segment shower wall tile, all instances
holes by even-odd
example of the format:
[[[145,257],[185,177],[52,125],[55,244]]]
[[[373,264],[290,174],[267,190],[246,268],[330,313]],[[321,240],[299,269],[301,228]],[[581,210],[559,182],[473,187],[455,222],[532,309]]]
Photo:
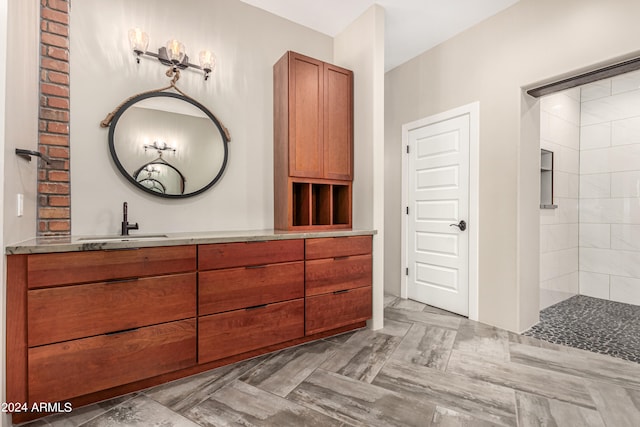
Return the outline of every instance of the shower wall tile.
[[[552,279],[552,278],[569,274],[578,271],[578,256],[579,252],[577,247],[575,248],[567,249],[565,250],[541,253],[540,258],[540,281],[546,281]]]
[[[580,175],[580,198],[609,198],[611,195],[611,174],[608,173],[600,174]]]
[[[580,217],[580,223],[600,223],[623,224],[640,224],[640,198],[620,198],[618,199],[581,199],[579,215]]]
[[[640,144],[634,144],[632,145],[626,145],[618,146],[602,149],[580,151],[579,170],[581,174],[590,174],[632,171],[637,170],[640,164]]]
[[[540,243],[540,248],[541,252],[547,252],[570,249],[578,246],[579,232],[578,224],[553,224],[541,228]]]
[[[607,299],[608,300],[610,296],[609,284],[610,280],[610,276],[607,274],[602,274],[580,271],[579,276],[579,286],[580,294],[597,298]]]
[[[584,150],[609,147],[611,144],[611,124],[609,122],[586,126],[581,126],[580,131],[580,150]]]
[[[579,271],[584,272],[597,273],[605,275],[611,275],[609,261],[610,250],[606,249],[590,248],[581,248],[579,259]]]
[[[548,125],[547,129],[541,129],[541,138],[549,141],[575,150],[579,150],[579,126],[571,120],[575,120],[579,119],[579,111],[575,111],[575,118],[567,119],[552,114],[548,114]]]
[[[574,98],[569,95],[566,90],[546,96],[541,99],[540,109],[553,117],[560,119],[573,125],[573,127],[578,127],[580,124],[580,103]]]
[[[640,71],[634,71],[618,76],[611,79],[611,84],[612,94],[617,94],[623,92],[638,90],[640,87]]]
[[[606,97],[611,95],[611,80],[602,80],[604,81],[599,81],[589,84],[581,86],[581,102],[589,101],[600,98]]]
[[[557,197],[554,202],[558,205],[558,209],[544,209],[540,210],[540,222],[541,226],[552,224],[565,224],[578,223],[579,217],[579,203],[578,199]]]
[[[579,293],[579,271],[575,271],[566,275],[565,275],[552,278],[552,279],[541,282],[541,289],[552,291],[557,291],[567,293],[571,295],[575,295]]]
[[[640,117],[634,117],[625,119],[613,121],[611,124],[611,142],[613,146],[635,144],[640,144]]]
[[[582,102],[581,109],[581,125],[588,125],[607,122],[624,119],[637,116],[640,116],[640,103],[637,102],[638,95],[637,91],[619,93],[615,95],[590,101]]]
[[[590,248],[581,248],[580,253],[579,266],[582,271],[628,277],[640,278],[640,252]]]
[[[560,197],[564,198],[573,197],[577,197],[574,195],[570,195],[569,180],[569,175],[576,175],[565,172],[554,171],[554,175],[553,177],[554,181],[553,186],[554,197]]]
[[[590,224],[584,223],[579,225],[579,246],[582,248],[596,248],[607,249],[611,248],[611,234],[610,230],[611,226],[610,224]]]
[[[640,251],[640,225],[620,224],[611,224],[611,248],[617,250]]]
[[[622,302],[631,304],[640,305],[640,279],[627,277],[611,276],[610,293],[610,299],[614,301]]]
[[[628,197],[633,198],[640,197],[640,171],[629,171],[625,172],[616,172],[611,174],[611,197]]]

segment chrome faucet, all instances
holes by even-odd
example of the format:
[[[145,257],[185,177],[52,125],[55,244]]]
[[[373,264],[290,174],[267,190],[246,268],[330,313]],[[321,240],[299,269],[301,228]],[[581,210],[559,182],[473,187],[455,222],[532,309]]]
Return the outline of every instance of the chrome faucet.
[[[129,230],[137,230],[139,227],[138,223],[130,224],[128,221],[128,206],[127,202],[123,202],[123,219],[121,229],[121,235],[125,236],[129,235]]]

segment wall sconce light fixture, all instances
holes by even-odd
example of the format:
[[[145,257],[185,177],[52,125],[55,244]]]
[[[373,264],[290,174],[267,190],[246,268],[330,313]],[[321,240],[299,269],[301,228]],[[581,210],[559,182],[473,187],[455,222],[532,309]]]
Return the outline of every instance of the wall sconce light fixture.
[[[137,63],[140,63],[140,56],[148,56],[156,58],[163,64],[171,67],[174,72],[180,69],[194,68],[200,70],[204,73],[205,82],[215,67],[216,57],[210,50],[202,50],[199,54],[200,65],[190,63],[183,44],[179,41],[174,39],[167,42],[165,46],[159,48],[157,53],[147,51],[149,43],[149,37],[147,33],[138,28],[129,30],[128,35],[131,48],[136,58]]]
[[[163,153],[163,152],[168,151],[175,153],[176,149],[165,142],[163,141],[154,141],[153,144],[145,144],[144,147],[145,152],[149,149],[156,151],[160,156],[161,158]]]

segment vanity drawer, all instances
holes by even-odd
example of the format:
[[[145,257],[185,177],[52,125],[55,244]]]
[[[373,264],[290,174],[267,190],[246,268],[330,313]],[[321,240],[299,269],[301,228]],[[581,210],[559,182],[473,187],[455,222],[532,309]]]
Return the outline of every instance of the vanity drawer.
[[[30,290],[27,293],[28,337],[28,346],[35,346],[85,337],[188,318],[196,316],[196,272],[183,274],[136,279],[115,282],[99,283]]]
[[[351,237],[319,238],[315,239],[307,239],[305,245],[305,259],[310,260],[315,259],[339,257],[355,255],[370,254],[372,251],[372,236],[353,236]]]
[[[281,240],[250,242],[215,244],[199,246],[198,265],[198,270],[206,270],[271,264],[285,262],[299,261],[304,259],[304,240]]]
[[[305,292],[306,296],[318,295],[321,294],[372,285],[372,256],[370,255],[362,255],[334,258],[313,260],[305,262]]]
[[[198,362],[203,363],[212,361],[302,337],[304,336],[304,298],[290,301],[266,305],[259,308],[246,309],[200,317],[198,322]]]
[[[199,273],[199,314],[204,315],[228,311],[265,304],[304,297],[304,262],[299,262],[276,264],[261,266],[207,271]]]
[[[196,245],[190,246],[176,246],[132,249],[38,254],[29,255],[27,261],[27,279],[29,289],[62,285],[159,275],[195,271],[196,267]]]
[[[372,286],[365,287],[339,292],[315,296],[306,298],[305,319],[305,334],[310,335],[348,325],[364,321],[371,318],[372,314]]]
[[[105,335],[28,349],[28,386],[30,402],[56,402],[83,395],[196,365],[196,322],[194,318],[110,335]]]

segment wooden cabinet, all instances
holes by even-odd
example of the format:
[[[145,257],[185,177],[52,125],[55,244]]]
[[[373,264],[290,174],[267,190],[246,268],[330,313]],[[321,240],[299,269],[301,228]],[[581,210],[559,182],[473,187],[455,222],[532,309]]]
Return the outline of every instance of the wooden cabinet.
[[[198,355],[199,363],[213,361],[275,344],[300,338],[304,336],[304,299],[300,298],[295,300],[269,304],[200,317],[198,325]]]
[[[196,363],[196,327],[195,318],[173,322],[111,334],[107,334],[43,346],[30,348],[28,352],[28,386],[30,402],[55,402],[103,390],[191,366]]]
[[[90,282],[142,277],[191,271],[196,269],[196,246],[170,246],[165,247],[130,249],[103,251],[70,252],[30,255],[27,260],[28,285],[29,289]]]
[[[351,182],[353,178],[353,72],[291,51],[287,52],[274,66],[274,221],[276,229],[306,229],[351,228]]]
[[[22,339],[13,342],[7,358],[22,372],[24,383],[10,385],[25,402],[53,402],[67,400],[196,365],[196,329],[197,299],[196,245],[170,247],[23,255],[11,260],[11,286],[22,286],[22,309],[26,315],[19,327],[23,332]]]
[[[196,272],[182,274],[133,279],[114,282],[105,282],[29,290],[27,294],[28,306],[28,343],[30,347],[136,328],[188,318],[196,318]]]
[[[199,310],[198,331],[198,362],[203,363],[221,359],[279,343],[304,337],[304,240],[289,240],[252,243],[217,244],[202,246],[199,255]],[[203,272],[203,267],[218,268]]]
[[[276,240],[131,249],[41,254],[11,255],[7,257],[7,367],[7,400],[13,402],[46,402],[71,401],[75,407],[166,382],[250,357],[364,326],[364,322],[371,317],[371,235],[350,237]],[[23,413],[13,415],[14,423],[23,422],[44,415]]]
[[[367,320],[372,316],[372,267],[371,236],[359,236],[357,237],[347,237],[312,239],[306,239],[305,284],[305,334],[310,335]]]

